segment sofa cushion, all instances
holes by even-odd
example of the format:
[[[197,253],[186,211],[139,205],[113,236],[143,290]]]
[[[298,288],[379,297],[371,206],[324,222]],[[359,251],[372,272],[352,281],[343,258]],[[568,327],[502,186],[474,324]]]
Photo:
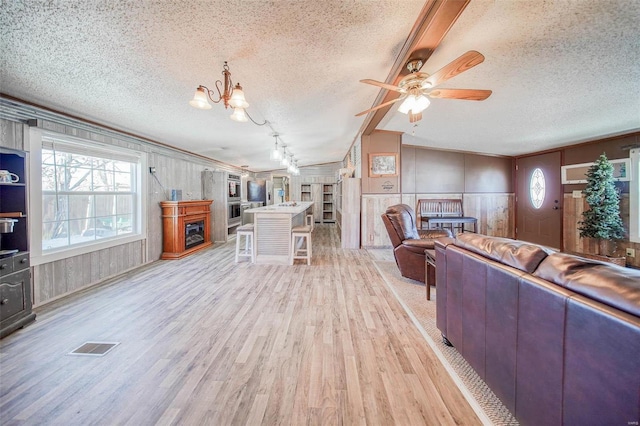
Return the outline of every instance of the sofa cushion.
[[[615,308],[636,316],[640,316],[640,271],[594,260],[587,259],[564,253],[553,253],[541,262],[534,275]]]
[[[502,263],[528,273],[532,273],[538,266],[543,259],[553,250],[549,249],[523,241],[518,241],[506,238],[493,237],[472,233],[463,233],[457,235],[454,244],[461,247],[488,258]]]

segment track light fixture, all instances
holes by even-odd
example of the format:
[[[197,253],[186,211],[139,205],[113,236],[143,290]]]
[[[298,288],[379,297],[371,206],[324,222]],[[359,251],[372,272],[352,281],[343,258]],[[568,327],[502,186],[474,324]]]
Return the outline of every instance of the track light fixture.
[[[282,157],[280,161],[280,165],[288,168],[289,162],[288,156],[286,150],[286,146],[283,145],[283,148]]]
[[[274,133],[275,143],[274,148],[271,152],[271,157],[270,155],[271,160],[275,161],[279,161],[283,157],[278,149],[278,136],[280,136],[276,133]]]
[[[294,175],[299,175],[300,171],[298,165],[297,166],[298,161],[294,157],[293,153],[287,152],[285,143],[281,143],[282,151],[278,150],[278,140],[279,134],[274,131],[273,135],[275,139],[274,147],[270,155],[270,159],[277,162],[282,166],[286,168],[288,172]]]
[[[234,87],[227,62],[225,60],[222,73],[224,77],[224,82],[217,80],[215,86],[217,93],[205,86],[201,85],[197,88],[193,98],[189,103],[193,107],[207,110],[213,108],[208,101],[210,100],[214,103],[218,103],[223,102],[225,109],[231,107],[235,110],[230,117],[233,121],[244,122],[250,120],[255,124],[261,126],[267,124],[266,120],[262,123],[258,123],[250,116],[246,110],[249,105],[245,98],[243,90],[238,82]]]

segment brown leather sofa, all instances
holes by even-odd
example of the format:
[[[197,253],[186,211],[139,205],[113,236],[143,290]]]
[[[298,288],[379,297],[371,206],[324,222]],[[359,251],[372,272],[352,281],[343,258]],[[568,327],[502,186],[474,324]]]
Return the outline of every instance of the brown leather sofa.
[[[463,356],[522,425],[596,425],[635,424],[640,416],[640,271],[557,252],[538,245],[507,239],[464,233],[453,239],[436,240],[437,326],[444,336]]]
[[[417,230],[415,213],[408,205],[402,204],[398,204],[387,208],[386,212],[381,215],[393,247],[395,259],[402,276],[416,280],[425,283],[425,249],[434,249],[434,240],[443,237],[452,237],[451,233],[448,229]]]

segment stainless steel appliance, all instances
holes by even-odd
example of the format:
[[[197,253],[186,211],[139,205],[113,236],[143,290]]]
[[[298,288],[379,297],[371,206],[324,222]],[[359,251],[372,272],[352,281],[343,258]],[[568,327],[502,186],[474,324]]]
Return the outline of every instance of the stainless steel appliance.
[[[234,201],[228,203],[228,225],[229,227],[233,226],[238,225],[242,222],[242,216],[241,205],[240,201]]]
[[[235,201],[239,202],[241,199],[241,176],[229,173],[227,176],[227,200],[230,202]]]

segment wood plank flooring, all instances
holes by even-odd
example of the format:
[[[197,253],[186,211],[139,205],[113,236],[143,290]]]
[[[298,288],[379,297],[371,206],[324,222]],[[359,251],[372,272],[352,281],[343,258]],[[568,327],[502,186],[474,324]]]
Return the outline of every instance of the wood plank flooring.
[[[180,260],[158,262],[82,294],[39,309],[36,323],[0,341],[0,424],[112,425],[119,424],[143,425],[312,424],[432,425],[481,423],[403,309],[389,291],[365,250],[342,250],[335,225],[319,225],[313,233],[313,265],[275,266],[234,263],[234,243],[227,243]],[[67,355],[86,341],[121,342],[103,358]]]

